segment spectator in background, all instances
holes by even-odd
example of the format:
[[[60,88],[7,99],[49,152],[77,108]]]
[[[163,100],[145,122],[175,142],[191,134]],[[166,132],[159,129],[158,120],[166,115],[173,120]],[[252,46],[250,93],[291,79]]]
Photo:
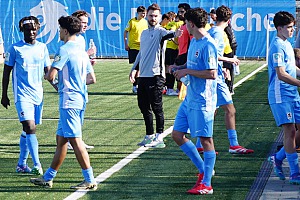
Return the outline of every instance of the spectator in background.
[[[214,26],[217,20],[216,10],[215,9],[211,9],[210,13],[210,17],[212,21],[210,24],[211,27]]]
[[[166,77],[166,82],[165,84],[167,88],[166,95],[171,96],[176,96],[178,95],[178,91],[174,90],[175,77],[174,76],[172,73],[169,73],[169,66],[174,64],[176,58],[178,54],[178,38],[172,38],[167,41],[165,56]],[[167,30],[172,30],[174,31],[178,29],[180,24],[175,22],[176,14],[173,12],[171,11],[167,13],[170,15],[170,22],[165,26],[163,27]]]
[[[5,60],[2,81],[2,93],[1,104],[7,109],[10,103],[7,93],[11,71],[13,71],[13,89],[15,104],[20,123],[22,123],[22,132],[20,136],[20,144],[19,142],[20,149],[19,160],[16,169],[16,173],[31,173],[37,175],[42,175],[43,173],[42,167],[39,159],[38,144],[36,133],[36,125],[41,123],[42,119],[43,101],[43,90],[42,83],[43,77],[42,72],[47,73],[51,65],[48,50],[45,44],[36,40],[37,33],[40,28],[40,24],[37,18],[33,16],[23,17],[19,22],[20,31],[24,33],[24,39],[10,46],[5,54]],[[32,170],[26,163],[30,152],[34,166]]]
[[[143,116],[146,127],[146,135],[142,142],[138,143],[139,146],[146,146],[156,148],[164,148],[165,146],[162,135],[164,128],[164,119],[162,95],[165,79],[164,52],[165,54],[165,41],[170,38],[177,37],[181,34],[181,30],[173,31],[168,31],[162,27],[161,27],[159,23],[161,19],[161,11],[158,4],[151,4],[147,10],[147,17],[149,28],[141,33],[141,39],[140,50],[134,63],[131,71],[129,75],[129,78],[132,83],[135,81],[135,76],[138,70],[140,71],[139,86],[137,91],[138,105]],[[155,114],[156,122],[156,134],[154,134],[153,121],[153,113]]]
[[[125,50],[128,51],[129,63],[130,64],[134,63],[140,49],[140,38],[141,34],[144,30],[148,28],[147,20],[145,20],[146,14],[146,8],[143,6],[139,6],[137,9],[137,17],[135,17],[129,20],[126,27],[124,31],[124,42]],[[138,81],[138,72],[136,75],[135,81],[133,84],[132,91],[135,95],[137,93]]]
[[[227,37],[229,41],[230,49],[228,52],[224,51],[224,57],[232,58],[236,55],[237,43],[236,38],[234,34],[234,32],[230,23],[230,20],[228,24],[228,25],[224,30],[226,34],[225,37]],[[224,62],[223,64],[223,68],[228,69],[229,72],[228,75],[229,78],[225,79],[225,82],[227,85],[231,94],[234,94],[233,83],[234,85],[234,68],[232,63]]]

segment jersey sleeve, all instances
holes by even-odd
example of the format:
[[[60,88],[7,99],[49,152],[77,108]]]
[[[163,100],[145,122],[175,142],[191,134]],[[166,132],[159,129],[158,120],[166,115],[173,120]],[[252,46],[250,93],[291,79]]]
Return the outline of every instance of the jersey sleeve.
[[[5,63],[8,67],[9,66],[13,67],[15,64],[16,57],[16,53],[14,47],[11,45],[7,50],[5,54]]]
[[[284,60],[284,52],[281,46],[280,47],[279,45],[274,47],[271,55],[271,62],[272,62],[274,67],[284,66],[285,68],[286,64]]]
[[[132,20],[129,20],[126,26],[125,30],[129,32],[131,29]]]
[[[62,48],[61,47],[56,55],[55,54],[54,60],[52,64],[52,68],[53,67],[59,70],[63,70],[62,69],[65,65],[68,62],[69,58],[67,51]]]
[[[205,67],[205,69],[218,69],[218,64],[217,51],[215,47],[212,43],[208,43],[204,49],[203,50],[203,54],[202,52]]]

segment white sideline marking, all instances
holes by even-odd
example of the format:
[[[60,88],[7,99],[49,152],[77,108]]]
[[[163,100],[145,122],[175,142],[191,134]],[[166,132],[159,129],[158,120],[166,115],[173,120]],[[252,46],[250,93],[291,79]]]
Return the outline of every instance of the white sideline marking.
[[[263,65],[252,72],[239,81],[235,84],[233,85],[233,89],[234,88],[240,85],[248,79],[257,73],[265,67],[267,66],[267,64],[263,64]]]
[[[132,153],[120,161],[109,169],[99,175],[95,178],[95,179],[98,185],[99,184],[107,179],[111,176],[116,172],[120,170],[130,162],[142,154],[147,150],[150,148],[148,147],[140,147]],[[76,200],[84,196],[89,190],[78,190],[73,193],[64,199],[65,200]],[[245,77],[239,81],[233,86],[234,88],[240,85],[248,79],[257,73],[262,69],[268,65],[264,64]],[[173,125],[166,130],[162,133],[163,138],[170,134],[173,129]]]
[[[97,176],[95,179],[97,183],[98,184],[99,184],[104,181],[111,176],[116,172],[117,172],[120,170],[130,162],[134,159],[138,157],[142,154],[147,150],[150,148],[148,147],[140,147],[132,153],[120,161],[109,169]],[[65,200],[76,200],[85,195],[89,190],[76,190],[76,191],[64,199]],[[171,133],[173,129],[173,126],[170,127],[162,133],[162,137],[164,138],[165,137]]]

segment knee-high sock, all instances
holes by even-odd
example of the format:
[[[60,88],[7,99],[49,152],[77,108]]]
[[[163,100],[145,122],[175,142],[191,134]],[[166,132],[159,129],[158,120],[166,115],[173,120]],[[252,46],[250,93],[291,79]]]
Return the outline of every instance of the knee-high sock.
[[[190,158],[193,163],[197,168],[200,174],[204,172],[204,163],[201,157],[200,156],[199,152],[198,152],[196,147],[193,143],[193,142],[189,140],[189,141],[180,146],[181,150]]]
[[[20,141],[19,145],[20,149],[20,153],[18,163],[19,166],[25,166],[27,163],[27,159],[29,154],[29,150],[26,142],[26,133],[23,131],[20,136]]]
[[[45,173],[43,177],[45,179],[43,180],[49,181],[55,178],[55,177],[57,173],[57,171],[50,167],[49,167]]]
[[[207,186],[211,186],[211,182],[212,174],[214,167],[216,158],[216,154],[214,149],[213,151],[210,151],[204,152],[204,171],[203,184],[205,184]]]
[[[236,146],[240,145],[238,143],[236,130],[230,129],[228,130],[227,130],[229,142],[230,142],[230,146]]]
[[[40,167],[41,165],[39,158],[38,151],[38,141],[36,135],[37,134],[26,134],[26,142],[30,153],[34,164],[34,166],[36,166]]]
[[[286,157],[288,161],[290,168],[290,174],[291,176],[295,174],[299,174],[298,156],[298,155],[296,152],[291,154],[287,153],[286,152]]]
[[[277,160],[282,162],[286,157],[286,153],[284,149],[284,147],[282,147],[275,155],[276,160]]]
[[[93,173],[93,170],[91,166],[90,168],[83,170],[85,169],[82,169],[82,173],[84,177],[85,180],[90,183],[94,183],[95,181]]]

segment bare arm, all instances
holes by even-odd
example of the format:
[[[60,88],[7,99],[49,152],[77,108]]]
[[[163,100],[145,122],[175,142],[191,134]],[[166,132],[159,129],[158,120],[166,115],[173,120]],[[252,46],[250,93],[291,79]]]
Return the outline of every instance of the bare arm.
[[[46,79],[51,82],[54,82],[56,75],[58,71],[59,70],[53,67],[51,67],[46,76]]]
[[[125,50],[128,51],[129,49],[128,43],[127,40],[127,35],[128,31],[126,30],[125,30],[123,35],[124,41]]]
[[[216,79],[217,77],[217,69],[201,70],[195,70],[189,69],[185,68],[187,69],[178,70],[174,72],[174,76],[179,80],[184,76],[189,75],[194,76],[199,78],[208,79]]]
[[[9,84],[10,74],[13,68],[12,67],[5,64],[4,67],[3,75],[2,80],[2,93],[1,104],[7,109],[10,105],[10,101],[7,95],[8,86]]]
[[[276,72],[279,80],[283,81],[289,84],[294,85],[299,87],[300,85],[300,80],[296,79],[291,76],[285,71],[285,67],[279,66],[280,67],[276,67]],[[297,69],[297,76],[299,72]]]
[[[96,83],[96,77],[94,72],[91,72],[87,74],[86,81],[86,85],[88,85]]]
[[[220,56],[218,56],[218,60],[221,61],[226,62],[232,64],[236,64],[237,66],[240,62],[240,60],[236,58],[232,58]]]

